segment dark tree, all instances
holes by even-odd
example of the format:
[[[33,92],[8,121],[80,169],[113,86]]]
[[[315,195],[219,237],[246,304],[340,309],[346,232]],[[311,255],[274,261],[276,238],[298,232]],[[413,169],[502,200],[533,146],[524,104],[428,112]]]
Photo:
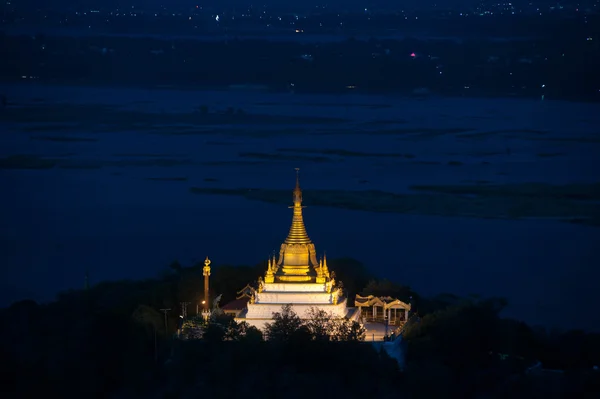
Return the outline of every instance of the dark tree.
[[[204,330],[203,338],[206,342],[211,344],[218,343],[224,341],[226,334],[226,330],[222,325],[214,323],[209,323]]]
[[[268,339],[274,341],[287,342],[297,329],[303,325],[302,321],[298,315],[293,310],[291,305],[284,305],[281,312],[277,312],[273,313],[273,323],[266,323],[265,330]]]

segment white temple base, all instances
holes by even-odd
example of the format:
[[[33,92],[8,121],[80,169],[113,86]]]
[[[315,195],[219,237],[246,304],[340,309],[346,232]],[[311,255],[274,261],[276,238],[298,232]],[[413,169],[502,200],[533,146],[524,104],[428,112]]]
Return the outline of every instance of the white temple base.
[[[336,318],[347,318],[352,321],[360,321],[360,308],[346,308],[346,299],[340,303],[336,305],[330,305],[296,304],[292,304],[292,309],[300,318],[304,320],[308,319],[307,311],[312,307],[322,310]],[[283,304],[262,306],[256,307],[257,304],[248,304],[248,310],[241,313],[239,317],[235,318],[235,322],[246,322],[250,325],[255,327],[264,332],[266,324],[273,322],[272,314],[275,312],[281,312]],[[253,309],[251,314],[249,314],[250,309]]]
[[[324,311],[328,314],[332,314],[335,317],[345,317],[347,313],[346,301],[345,299],[337,304],[325,303],[321,303],[304,300],[300,301],[281,302],[275,303],[260,303],[248,304],[248,308],[245,317],[249,319],[261,319],[263,318],[272,319],[273,313],[282,311],[282,307],[287,304],[292,305],[292,310],[301,318],[307,318],[311,308],[317,308]]]

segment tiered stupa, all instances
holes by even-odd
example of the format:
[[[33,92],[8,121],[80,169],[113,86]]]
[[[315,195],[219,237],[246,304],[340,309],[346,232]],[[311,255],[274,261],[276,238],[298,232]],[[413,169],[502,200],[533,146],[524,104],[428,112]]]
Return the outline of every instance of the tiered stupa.
[[[274,312],[281,312],[282,306],[290,303],[293,309],[301,318],[305,317],[308,310],[312,307],[318,308],[336,317],[347,317],[357,321],[360,312],[356,309],[347,309],[347,300],[343,296],[341,287],[337,286],[334,275],[328,268],[325,255],[318,261],[315,246],[307,234],[303,219],[302,193],[299,182],[298,169],[296,169],[296,186],[293,192],[293,216],[292,223],[288,236],[280,248],[278,260],[275,256],[268,260],[268,265],[264,278],[259,278],[258,287],[249,300],[246,311],[242,312],[236,320],[243,321],[262,329],[266,323],[270,322]]]

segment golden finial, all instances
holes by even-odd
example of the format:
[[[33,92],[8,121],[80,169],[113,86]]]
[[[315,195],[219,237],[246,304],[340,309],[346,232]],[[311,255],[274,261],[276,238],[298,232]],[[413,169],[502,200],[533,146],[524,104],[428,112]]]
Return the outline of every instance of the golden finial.
[[[208,256],[207,256],[204,262],[203,273],[203,275],[208,276],[210,276],[210,266],[211,262]]]
[[[323,266],[323,262],[322,257],[320,260],[319,258],[317,272],[316,283],[322,284],[326,282],[326,279],[324,273]]]
[[[299,182],[299,168],[295,168],[296,172],[296,186],[293,192],[294,205],[289,208],[293,208],[293,214],[292,225],[285,243],[288,244],[307,244],[311,243],[310,239],[307,235],[303,220],[302,211],[303,208],[302,203],[302,193]]]
[[[268,260],[268,267],[264,282],[267,283],[273,283],[274,281],[274,264],[272,263],[270,257]]]
[[[302,193],[299,182],[299,168],[295,168],[296,172],[296,184],[293,194],[294,192],[294,206],[296,207],[300,207],[302,202]]]

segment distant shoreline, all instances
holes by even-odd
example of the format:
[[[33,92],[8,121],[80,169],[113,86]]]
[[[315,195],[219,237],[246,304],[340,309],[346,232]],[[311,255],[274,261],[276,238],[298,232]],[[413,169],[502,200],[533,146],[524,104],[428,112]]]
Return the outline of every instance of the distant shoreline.
[[[282,28],[274,31],[240,29],[198,31],[179,41],[174,34],[158,35],[154,32],[139,34],[138,26],[131,27],[132,34],[112,34],[105,28],[82,30],[78,28],[56,29],[40,27],[39,32],[23,27],[25,34],[18,36],[5,34],[1,48],[10,61],[0,65],[0,82],[25,82],[76,86],[139,87],[155,90],[165,88],[177,90],[222,90],[230,89],[279,93],[340,94],[414,97],[420,99],[431,97],[494,98],[516,98],[536,101],[557,100],[600,103],[600,82],[591,65],[598,64],[599,54],[588,40],[576,40],[572,37],[535,39],[533,32],[528,41],[511,40],[509,34],[503,42],[490,41],[495,32],[474,36],[467,31],[443,37],[431,29],[386,30],[367,32],[359,30],[296,34]],[[456,43],[457,37],[464,37],[461,43]]]
[[[272,42],[330,43],[335,42],[341,42],[353,39],[363,41],[367,41],[371,39],[399,41],[414,39],[421,41],[452,42],[459,43],[466,41],[505,42],[522,42],[543,40],[543,36],[513,37],[489,37],[473,36],[466,34],[462,36],[444,36],[438,33],[412,32],[398,29],[391,33],[370,33],[366,31],[314,33],[295,33],[293,29],[279,30],[256,29],[221,31],[204,31],[197,34],[179,34],[123,32],[112,32],[104,30],[77,28],[37,27],[8,27],[3,31],[9,36],[35,35],[40,34],[58,37],[114,37],[162,40],[166,41],[173,40],[190,40],[214,42],[231,40],[246,41],[262,40]]]
[[[542,101],[540,96],[527,93],[492,93],[481,90],[471,90],[468,94],[463,91],[449,89],[444,91],[431,91],[426,94],[418,94],[410,90],[395,90],[385,91],[356,89],[352,90],[295,90],[293,93],[287,88],[264,85],[243,84],[217,85],[195,84],[162,84],[107,82],[89,80],[76,82],[71,80],[60,81],[55,79],[51,81],[22,79],[0,79],[0,94],[6,94],[2,92],[2,85],[37,86],[62,86],[66,87],[115,88],[151,90],[192,91],[212,91],[286,93],[302,95],[306,94],[315,95],[353,95],[376,96],[389,96],[407,98],[412,98],[416,101],[421,101],[430,98],[475,98],[498,99],[525,99],[537,101]],[[558,97],[546,97],[543,101],[564,101],[574,103],[600,103],[600,96],[593,98],[562,96]]]

